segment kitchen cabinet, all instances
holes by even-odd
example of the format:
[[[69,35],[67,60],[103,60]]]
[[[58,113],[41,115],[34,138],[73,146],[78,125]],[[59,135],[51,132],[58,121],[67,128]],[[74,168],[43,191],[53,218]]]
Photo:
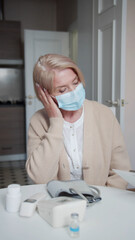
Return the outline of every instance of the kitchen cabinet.
[[[2,105],[1,107],[0,105],[0,155],[5,155],[16,154],[25,153],[25,110],[24,105],[20,106],[12,105],[6,106]]]
[[[3,20],[5,21],[0,21],[0,58],[3,59],[22,59],[22,55],[21,38],[21,22],[17,21],[7,21]]]

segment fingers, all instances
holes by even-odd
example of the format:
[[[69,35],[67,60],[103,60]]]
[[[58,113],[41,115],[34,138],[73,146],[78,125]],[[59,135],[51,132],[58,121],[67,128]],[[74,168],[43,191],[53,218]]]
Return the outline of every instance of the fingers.
[[[43,91],[44,94],[48,103],[51,103],[52,101],[52,99],[47,90],[44,88]]]
[[[62,117],[62,115],[57,105],[49,94],[47,90],[46,89],[42,89],[39,84],[36,84],[38,92],[39,99],[40,99],[44,106],[49,117]]]
[[[45,104],[45,105],[50,103],[51,99],[52,100],[50,96],[45,88],[43,90],[41,87],[37,82],[36,84],[38,91],[38,95],[43,104]]]

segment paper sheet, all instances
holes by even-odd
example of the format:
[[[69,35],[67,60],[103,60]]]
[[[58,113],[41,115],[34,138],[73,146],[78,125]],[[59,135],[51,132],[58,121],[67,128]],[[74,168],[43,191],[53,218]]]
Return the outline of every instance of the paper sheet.
[[[131,172],[115,169],[113,169],[113,171],[123,178],[125,180],[130,184],[135,187],[135,172]]]

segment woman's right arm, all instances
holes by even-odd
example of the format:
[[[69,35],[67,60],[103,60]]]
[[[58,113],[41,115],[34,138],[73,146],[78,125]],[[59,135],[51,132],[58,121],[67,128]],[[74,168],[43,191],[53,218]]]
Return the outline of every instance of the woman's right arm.
[[[45,109],[36,113],[31,120],[29,128],[28,139],[28,159],[26,163],[26,167],[28,174],[32,180],[36,183],[46,183],[51,180],[57,178],[58,169],[59,161],[59,157],[63,143],[63,118],[61,113],[57,105],[49,94],[47,90],[41,88],[39,84],[36,84],[39,98],[43,104]]]
[[[52,118],[48,119],[48,124],[45,118],[46,117],[41,115],[39,110],[39,112],[33,116],[29,127],[28,138],[28,158],[26,164],[26,166],[27,172],[31,179],[36,183],[46,183],[51,180],[57,178],[57,176],[59,165],[59,158],[61,150],[63,146],[63,118]],[[45,110],[40,110],[43,111]]]

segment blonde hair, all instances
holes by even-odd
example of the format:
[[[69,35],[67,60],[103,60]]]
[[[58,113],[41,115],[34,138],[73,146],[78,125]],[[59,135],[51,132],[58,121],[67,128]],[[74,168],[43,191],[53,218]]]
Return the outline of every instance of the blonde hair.
[[[81,83],[82,82],[84,86],[85,84],[84,78],[82,73],[76,64],[69,58],[65,56],[56,54],[47,54],[45,55],[40,57],[34,67],[33,76],[33,80],[35,91],[38,98],[37,88],[36,87],[36,83],[37,83],[43,88],[47,89],[49,93],[52,93],[53,89],[53,82],[55,74],[54,70],[63,70],[69,68],[73,70],[77,75]]]

